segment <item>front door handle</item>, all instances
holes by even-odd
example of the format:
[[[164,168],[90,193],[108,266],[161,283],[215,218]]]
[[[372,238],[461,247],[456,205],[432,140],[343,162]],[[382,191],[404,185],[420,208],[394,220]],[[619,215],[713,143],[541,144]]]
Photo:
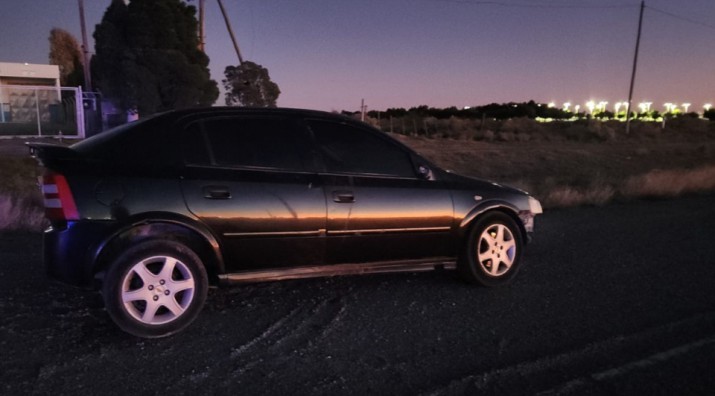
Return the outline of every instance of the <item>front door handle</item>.
[[[351,203],[355,202],[355,198],[353,192],[351,191],[333,191],[333,201],[339,203]]]
[[[231,194],[229,188],[226,186],[205,186],[203,188],[204,198],[211,199],[231,199]]]

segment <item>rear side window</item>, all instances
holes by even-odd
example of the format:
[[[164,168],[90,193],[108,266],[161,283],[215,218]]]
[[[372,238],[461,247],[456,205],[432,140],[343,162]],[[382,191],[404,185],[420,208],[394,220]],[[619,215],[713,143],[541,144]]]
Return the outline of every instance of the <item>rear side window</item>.
[[[368,130],[354,126],[335,122],[321,121],[310,121],[309,125],[313,132],[328,172],[368,174],[404,177],[415,177],[413,166],[409,154],[398,146]]]
[[[306,169],[306,160],[309,145],[302,130],[289,120],[281,119],[234,117],[223,117],[203,120],[192,123],[185,130],[183,144],[184,159],[188,164],[221,167],[258,168],[302,171]]]
[[[165,128],[166,116],[158,115],[116,127],[73,145],[74,150],[90,158],[102,160],[125,166],[149,166],[174,164],[178,160],[175,147]]]

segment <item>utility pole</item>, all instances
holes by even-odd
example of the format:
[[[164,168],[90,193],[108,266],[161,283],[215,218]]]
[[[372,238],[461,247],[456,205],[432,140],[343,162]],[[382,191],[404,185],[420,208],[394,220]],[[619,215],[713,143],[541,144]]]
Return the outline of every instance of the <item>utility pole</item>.
[[[198,49],[205,53],[205,30],[204,26],[205,10],[205,0],[199,0],[199,40]]]
[[[645,5],[645,1],[643,0],[641,2],[639,19],[637,35],[635,51],[630,86],[628,100],[626,123],[626,135],[628,135],[630,131],[631,108],[635,77],[636,76],[637,64],[642,27],[643,15]]]
[[[234,34],[229,20],[222,2],[222,0],[217,0],[223,16],[228,31],[231,38],[237,55],[239,60],[239,65],[243,63],[243,59],[240,52],[237,41]]]
[[[84,11],[83,0],[78,0],[81,27],[82,37],[83,45],[82,43],[83,55],[83,66],[85,85],[85,91],[89,92],[92,91],[90,68],[89,62],[90,60],[88,46],[87,36],[86,32]]]

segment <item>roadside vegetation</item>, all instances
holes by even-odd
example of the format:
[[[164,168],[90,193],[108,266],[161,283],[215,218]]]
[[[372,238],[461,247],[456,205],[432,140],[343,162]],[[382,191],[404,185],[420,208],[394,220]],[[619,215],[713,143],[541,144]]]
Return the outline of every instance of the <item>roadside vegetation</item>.
[[[443,167],[465,175],[484,178],[518,187],[528,191],[541,200],[545,207],[550,208],[586,205],[602,205],[615,200],[621,201],[639,198],[671,197],[689,193],[715,190],[715,123],[694,117],[679,117],[663,123],[647,122],[632,122],[629,135],[625,135],[625,123],[618,121],[604,121],[589,120],[544,123],[525,118],[511,119],[502,121],[488,120],[485,125],[480,125],[481,121],[452,119],[440,120],[432,125],[442,125],[443,129],[436,128],[434,133],[422,132],[405,135],[395,134],[402,141]]]
[[[394,133],[392,135],[442,167],[465,175],[487,179],[524,189],[540,199],[546,208],[570,207],[584,205],[604,205],[610,202],[647,198],[672,197],[692,193],[715,191],[715,122],[692,117],[680,117],[666,121],[665,128],[661,122],[633,122],[628,136],[623,122],[589,120],[545,123],[526,118],[502,120],[487,119],[482,126],[482,121],[453,118],[419,120],[428,128],[402,134]],[[37,187],[37,166],[20,139],[0,139],[0,230],[22,229],[39,231],[44,226],[42,200]],[[372,118],[367,120],[389,133],[388,128]]]
[[[38,189],[36,163],[34,159],[28,157],[11,157],[1,156],[0,161],[0,230],[41,230],[45,222],[43,216],[42,199]],[[1,145],[7,141],[0,141]]]

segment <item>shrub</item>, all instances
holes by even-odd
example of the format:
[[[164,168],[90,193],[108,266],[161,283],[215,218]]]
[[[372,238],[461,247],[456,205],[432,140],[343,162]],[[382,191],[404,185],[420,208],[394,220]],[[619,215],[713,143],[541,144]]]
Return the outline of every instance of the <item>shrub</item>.
[[[702,119],[690,117],[677,117],[667,121],[665,125],[666,125],[666,130],[670,132],[674,132],[686,134],[700,134],[702,135],[708,132],[709,123]]]

